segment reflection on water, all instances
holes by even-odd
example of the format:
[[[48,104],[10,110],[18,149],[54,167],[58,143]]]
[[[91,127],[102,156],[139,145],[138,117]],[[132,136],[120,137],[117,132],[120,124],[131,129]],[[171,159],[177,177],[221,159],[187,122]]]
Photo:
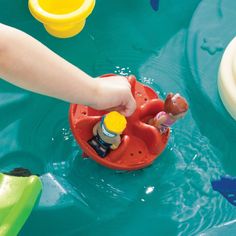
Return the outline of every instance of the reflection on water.
[[[215,178],[217,178],[224,173],[222,169],[222,165],[219,159],[221,155],[210,143],[208,139],[200,134],[195,126],[195,130],[191,133],[184,132],[184,136],[179,141],[174,138],[173,142],[175,143],[172,149],[174,156],[179,159],[175,166],[177,171],[173,177],[174,179],[168,183],[170,187],[169,191],[160,198],[166,202],[172,203],[175,208],[175,213],[171,216],[173,220],[179,222],[179,235],[184,235],[188,234],[195,235],[196,233],[213,226],[217,222],[223,222],[232,219],[236,216],[231,210],[231,214],[225,214],[226,207],[229,211],[232,208],[226,203],[224,199],[216,195],[212,190],[210,181]],[[181,134],[183,134],[182,130],[175,129],[173,132],[173,137],[177,137]]]

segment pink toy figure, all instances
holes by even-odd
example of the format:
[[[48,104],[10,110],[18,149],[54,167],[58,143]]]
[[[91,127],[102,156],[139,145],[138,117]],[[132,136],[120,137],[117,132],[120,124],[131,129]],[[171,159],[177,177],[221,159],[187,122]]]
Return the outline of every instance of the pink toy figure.
[[[148,121],[148,125],[149,124],[155,127],[160,130],[161,134],[164,134],[168,129],[171,126],[178,120],[183,117],[186,113],[188,109],[188,104],[186,100],[177,93],[178,94],[176,94],[171,93],[167,95],[164,105],[164,111],[159,112],[156,116]]]

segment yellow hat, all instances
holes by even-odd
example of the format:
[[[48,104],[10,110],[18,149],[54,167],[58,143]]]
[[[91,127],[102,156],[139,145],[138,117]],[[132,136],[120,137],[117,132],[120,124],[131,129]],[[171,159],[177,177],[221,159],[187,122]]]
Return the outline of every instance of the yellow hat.
[[[104,124],[107,130],[109,130],[109,131],[117,134],[121,134],[124,130],[126,127],[127,122],[125,116],[124,116],[119,113],[115,111],[114,111],[105,115],[104,120]]]

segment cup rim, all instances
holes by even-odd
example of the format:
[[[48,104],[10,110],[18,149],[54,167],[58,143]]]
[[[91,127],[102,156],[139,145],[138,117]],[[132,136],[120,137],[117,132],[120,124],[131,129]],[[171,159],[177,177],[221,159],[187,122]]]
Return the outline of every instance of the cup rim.
[[[43,23],[71,23],[75,21],[80,21],[86,18],[90,15],[94,8],[95,4],[95,0],[84,0],[84,1],[80,7],[76,10],[69,13],[63,14],[56,14],[50,13],[43,8],[39,3],[39,0],[29,0],[29,8],[32,15],[38,20]]]

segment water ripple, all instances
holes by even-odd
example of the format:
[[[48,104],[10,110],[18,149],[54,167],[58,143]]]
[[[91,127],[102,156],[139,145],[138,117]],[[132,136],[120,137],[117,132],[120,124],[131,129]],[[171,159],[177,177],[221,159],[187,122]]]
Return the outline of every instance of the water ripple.
[[[171,208],[173,210],[170,218],[179,223],[179,235],[195,235],[203,230],[211,227],[225,221],[232,220],[236,215],[232,210],[230,214],[225,214],[225,211],[230,212],[229,208],[233,208],[219,195],[212,191],[210,180],[224,174],[220,158],[220,153],[211,145],[209,140],[205,137],[195,128],[190,132],[182,129],[175,128],[172,132],[171,144],[170,150],[175,159],[175,174],[171,175],[165,186],[160,186],[160,191],[165,189],[164,194],[160,197],[161,205]]]

